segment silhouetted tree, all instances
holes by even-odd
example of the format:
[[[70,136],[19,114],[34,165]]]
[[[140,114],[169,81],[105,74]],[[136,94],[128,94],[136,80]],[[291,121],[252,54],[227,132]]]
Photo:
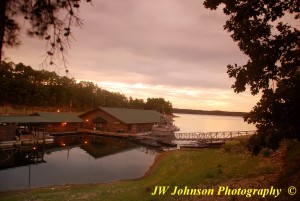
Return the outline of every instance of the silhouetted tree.
[[[145,103],[143,99],[134,99],[131,97],[129,97],[129,107],[136,109],[144,109],[145,107]]]
[[[30,67],[23,64],[24,63],[15,64],[12,62],[8,63],[4,61],[0,64],[0,105],[15,105],[22,106],[27,112],[27,108],[32,108],[39,106],[56,110],[59,108],[66,111],[86,111],[100,106],[113,107],[118,107],[140,109],[150,109],[168,113],[172,113],[172,104],[162,98],[157,99],[153,98],[149,98],[146,103],[141,99],[132,99],[130,96],[129,100],[125,95],[118,92],[112,92],[102,89],[92,82],[82,81],[77,83],[75,79],[57,75],[55,72],[51,72],[44,70],[35,70]]]
[[[159,111],[157,112],[171,114],[173,109],[171,102],[163,100],[165,99],[163,98],[148,98],[146,103],[145,105],[145,109],[154,110]]]
[[[255,95],[261,92],[262,96],[259,102],[245,118],[247,122],[256,124],[258,133],[250,139],[249,147],[254,154],[258,154],[263,147],[268,147],[273,149],[277,149],[281,140],[285,138],[300,139],[300,70],[300,38],[299,29],[295,28],[290,23],[284,23],[285,17],[293,17],[295,21],[299,20],[300,14],[300,1],[296,0],[253,0],[249,1],[239,0],[206,0],[204,3],[205,7],[215,10],[222,4],[224,13],[230,16],[224,27],[231,35],[232,39],[237,42],[240,49],[243,53],[249,56],[248,62],[243,65],[227,65],[229,77],[234,77],[236,80],[232,87],[237,94],[246,90],[246,86],[250,86],[251,93]]]
[[[61,58],[66,68],[65,61],[66,63],[65,57],[66,51],[69,46],[73,26],[81,26],[82,22],[78,15],[78,10],[83,0],[0,0],[0,61],[2,61],[2,51],[3,45],[10,47],[14,47],[20,45],[19,33],[20,29],[20,23],[18,21],[22,15],[24,19],[29,22],[29,28],[27,32],[30,37],[38,37],[47,41],[47,55],[44,61],[53,66],[55,57]],[[91,2],[91,0],[84,0],[87,2]]]

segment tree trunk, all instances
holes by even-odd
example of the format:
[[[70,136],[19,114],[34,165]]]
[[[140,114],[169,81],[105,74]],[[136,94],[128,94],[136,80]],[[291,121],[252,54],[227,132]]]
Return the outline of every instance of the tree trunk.
[[[8,0],[0,0],[0,64],[2,60],[2,52],[4,36],[5,28],[5,16],[6,6],[8,2]]]

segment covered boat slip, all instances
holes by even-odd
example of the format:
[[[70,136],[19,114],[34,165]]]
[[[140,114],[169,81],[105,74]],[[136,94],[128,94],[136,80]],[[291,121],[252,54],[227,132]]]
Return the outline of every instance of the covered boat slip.
[[[13,148],[16,146],[20,146],[24,144],[33,144],[40,140],[45,139],[45,130],[44,128],[46,123],[44,119],[40,117],[36,116],[1,116],[0,119],[1,124],[0,129],[0,148]]]
[[[67,130],[72,129],[76,130],[83,121],[75,115],[71,113],[35,113],[29,116],[0,116],[0,149],[12,149],[17,148],[24,145],[30,145],[47,144],[53,142],[53,138],[46,133],[56,131],[63,131]]]
[[[2,125],[0,127],[0,149],[13,149],[18,148],[22,146],[47,143],[51,142],[51,137],[45,134],[45,120],[39,117],[23,116],[25,117],[17,116],[14,117],[10,116],[5,117],[0,117],[0,121]]]

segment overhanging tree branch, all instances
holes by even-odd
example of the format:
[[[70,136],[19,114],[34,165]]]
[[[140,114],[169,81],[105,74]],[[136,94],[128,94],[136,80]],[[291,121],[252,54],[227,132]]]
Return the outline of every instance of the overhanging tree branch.
[[[300,120],[299,116],[300,110],[300,83],[300,31],[286,22],[282,23],[282,17],[288,14],[294,16],[295,21],[300,19],[300,1],[296,0],[275,0],[271,1],[257,0],[246,1],[242,0],[236,0],[232,1],[224,0],[206,0],[204,3],[205,7],[214,10],[222,4],[224,5],[223,10],[225,14],[230,16],[223,28],[231,34],[232,39],[237,42],[240,49],[243,53],[249,56],[248,62],[243,65],[236,64],[227,66],[227,72],[229,76],[235,78],[235,83],[231,86],[237,94],[246,90],[246,86],[250,86],[250,91],[254,95],[262,93],[261,99],[245,119],[250,123],[256,124],[258,135],[254,136],[250,141],[249,146],[253,153],[258,154],[263,147],[268,147],[274,149],[278,148],[280,141],[285,138],[291,138],[300,140]]]
[[[25,20],[29,22],[29,27],[26,33],[31,37],[38,37],[47,41],[46,46],[47,50],[43,64],[49,65],[53,65],[55,64],[54,60],[61,60],[64,68],[66,68],[67,58],[66,59],[67,51],[70,47],[70,39],[73,37],[71,32],[73,27],[82,27],[82,21],[78,15],[78,11],[83,0],[1,0],[1,8],[0,12],[1,22],[1,30],[3,33],[0,40],[3,42],[0,47],[2,51],[4,45],[8,47],[12,47],[19,44],[18,37],[18,33],[19,27],[17,21],[17,16],[23,16]],[[84,0],[87,2],[91,2],[91,0]],[[1,59],[2,54],[0,56]],[[10,40],[3,40],[8,39]]]

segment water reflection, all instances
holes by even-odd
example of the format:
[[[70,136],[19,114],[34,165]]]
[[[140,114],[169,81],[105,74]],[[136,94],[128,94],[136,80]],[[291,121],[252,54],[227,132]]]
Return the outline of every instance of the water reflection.
[[[83,135],[81,136],[64,136],[55,139],[55,143],[42,149],[41,148],[34,150],[30,148],[26,151],[15,153],[4,151],[0,152],[0,191],[6,190],[45,186],[58,185],[70,183],[90,183],[109,182],[124,179],[131,179],[139,177],[143,175],[153,163],[157,150],[141,146],[126,140]]]

